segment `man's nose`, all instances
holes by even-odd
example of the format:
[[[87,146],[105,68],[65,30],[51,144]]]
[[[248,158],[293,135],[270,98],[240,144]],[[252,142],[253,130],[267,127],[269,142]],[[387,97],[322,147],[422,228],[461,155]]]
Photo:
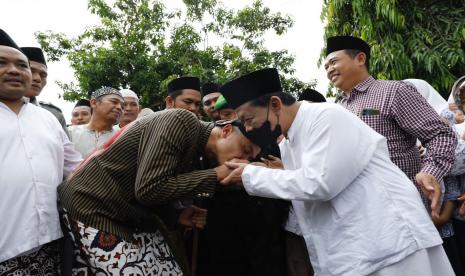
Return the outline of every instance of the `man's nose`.
[[[197,111],[196,105],[195,104],[191,104],[190,106],[189,104],[188,110],[191,112],[196,113]]]
[[[6,71],[8,74],[19,75],[20,73],[19,69],[18,68],[15,64],[9,64],[9,66],[8,66]]]

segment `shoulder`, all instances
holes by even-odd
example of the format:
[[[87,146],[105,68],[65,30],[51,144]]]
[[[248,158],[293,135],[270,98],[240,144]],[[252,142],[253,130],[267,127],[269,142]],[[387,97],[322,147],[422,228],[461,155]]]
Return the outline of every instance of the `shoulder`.
[[[44,108],[48,110],[52,111],[52,110],[56,112],[62,113],[62,110],[56,106],[49,102],[44,102],[40,101],[39,104]]]
[[[160,121],[172,128],[177,127],[182,127],[193,128],[197,127],[201,125],[200,120],[193,113],[183,109],[175,108],[177,109],[170,109],[162,111],[157,112],[157,116],[153,116],[151,121]]]
[[[88,125],[86,124],[84,125],[76,125],[72,126],[68,129],[71,136],[72,137],[76,137],[81,135],[82,133],[87,132],[88,132]]]
[[[50,118],[54,118],[54,120],[56,120],[54,116],[48,110],[36,105],[32,104],[33,103],[28,103],[27,106],[28,111],[34,114],[35,115],[39,115],[42,117]]]

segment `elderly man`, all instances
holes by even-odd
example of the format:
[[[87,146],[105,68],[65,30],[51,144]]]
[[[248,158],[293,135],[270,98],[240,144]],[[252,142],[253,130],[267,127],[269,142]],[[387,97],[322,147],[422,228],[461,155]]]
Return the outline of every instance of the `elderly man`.
[[[46,62],[45,57],[41,49],[36,47],[21,47],[21,51],[28,57],[32,74],[32,82],[30,90],[25,95],[29,100],[33,104],[41,107],[49,111],[57,118],[66,134],[69,136],[68,131],[66,125],[66,121],[61,110],[61,109],[50,103],[40,102],[37,101],[37,98],[40,94],[47,83],[48,72],[48,68]]]
[[[217,101],[221,95],[222,94],[218,91],[220,90],[220,85],[216,84],[218,83],[216,83],[210,82],[206,83],[202,86],[202,103],[203,109],[205,113],[209,118],[210,120],[215,121],[220,120],[219,112],[214,108]]]
[[[71,131],[71,139],[75,146],[76,150],[80,152],[85,159],[88,156],[93,152],[98,149],[114,135],[118,131],[114,126],[118,121],[122,114],[123,98],[119,91],[110,87],[102,87],[92,93],[90,102],[92,110],[92,115],[89,124],[76,126]]]
[[[168,95],[165,99],[166,107],[167,109],[174,108],[181,108],[190,111],[198,116],[201,102],[200,81],[197,77],[188,77],[182,77],[172,80],[168,85],[167,89]]]
[[[183,275],[175,256],[175,252],[166,229],[160,221],[165,219],[168,213],[172,211],[172,203],[179,200],[190,199],[201,193],[214,193],[216,183],[230,173],[229,169],[221,164],[233,158],[248,159],[256,155],[260,149],[243,136],[239,128],[230,124],[216,125],[200,122],[194,114],[182,109],[170,109],[146,116],[136,121],[126,128],[110,147],[98,155],[92,156],[84,166],[80,167],[74,175],[59,187],[59,194],[66,213],[65,218],[72,232],[78,251],[76,273],[82,272],[91,274],[102,273],[117,275],[128,275],[132,273],[140,275]],[[196,162],[201,155],[208,160],[213,169],[199,169]]]
[[[241,181],[248,193],[252,195],[291,200],[316,275],[454,275],[452,269],[441,245],[442,241],[423,206],[421,199],[415,187],[404,173],[391,162],[385,138],[373,130],[353,114],[334,104],[298,102],[288,94],[275,91],[282,91],[277,69],[263,69],[241,77],[224,85],[221,92],[226,99],[235,109],[247,132],[248,137],[272,143],[282,134],[287,138],[280,143],[284,169],[271,167],[261,163],[252,164],[227,162],[228,167],[236,169],[221,182],[225,184]],[[424,193],[438,195],[440,191],[427,186]]]
[[[370,46],[364,41],[358,38],[349,36],[337,36],[328,38],[325,65],[328,78],[335,87],[342,91],[336,102],[352,112],[377,132],[386,138],[391,159],[417,186],[423,197],[425,207],[429,209],[427,200],[421,191],[420,186],[431,185],[439,186],[438,182],[448,173],[452,166],[454,159],[454,152],[457,142],[453,130],[439,116],[435,111],[418,92],[414,86],[401,81],[383,81],[375,80],[369,73]],[[425,157],[421,160],[416,144],[417,138],[427,150]]]
[[[3,30],[0,30],[0,150],[2,158],[0,160],[0,180],[2,192],[0,198],[0,275],[57,275],[60,258],[58,251],[58,240],[62,237],[56,205],[57,201],[56,190],[58,185],[64,177],[71,173],[81,160],[80,155],[75,151],[67,136],[54,116],[46,110],[26,102],[24,97],[31,88],[32,75],[30,66],[27,58]]]
[[[80,99],[76,104],[72,111],[72,116],[71,121],[72,125],[79,125],[88,124],[90,120],[91,116],[91,110],[90,101],[86,99]]]
[[[136,93],[133,91],[129,89],[123,89],[119,91],[122,95],[124,100],[123,109],[123,113],[121,118],[119,122],[119,127],[121,128],[132,122],[136,120],[138,116],[141,109],[139,103],[139,99]]]

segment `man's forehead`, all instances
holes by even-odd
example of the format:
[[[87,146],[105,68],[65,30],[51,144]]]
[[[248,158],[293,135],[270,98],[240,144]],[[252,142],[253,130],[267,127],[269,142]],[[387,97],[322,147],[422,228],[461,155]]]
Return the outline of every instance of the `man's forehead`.
[[[345,50],[341,50],[333,52],[332,52],[325,58],[325,62],[327,62],[331,59],[337,57],[339,57],[345,53]]]
[[[139,102],[133,97],[124,97],[124,101],[127,102]]]
[[[243,119],[243,117],[248,116],[252,116],[257,115],[258,112],[260,112],[258,108],[253,106],[248,102],[243,104],[234,110],[237,114],[239,118]]]
[[[125,102],[124,101],[120,96],[112,94],[108,94],[103,96],[102,95],[102,99],[106,99],[111,100],[115,99],[121,102]]]
[[[218,92],[215,92],[208,94],[204,96],[202,100],[203,100],[204,103],[205,101],[219,98],[221,95],[222,94]]]
[[[179,96],[183,96],[184,98],[188,98],[195,99],[200,101],[201,97],[201,95],[200,91],[195,90],[191,89],[183,89],[182,92],[183,93]]]
[[[0,57],[9,59],[13,58],[18,60],[22,60],[23,61],[28,62],[28,60],[26,56],[20,51],[14,48],[6,46],[0,45]]]
[[[91,108],[87,106],[77,106],[79,107],[76,107],[73,109],[73,113],[81,112],[86,111],[90,112]]]
[[[31,68],[37,69],[42,71],[47,72],[47,66],[39,62],[33,61],[28,62],[30,63]]]

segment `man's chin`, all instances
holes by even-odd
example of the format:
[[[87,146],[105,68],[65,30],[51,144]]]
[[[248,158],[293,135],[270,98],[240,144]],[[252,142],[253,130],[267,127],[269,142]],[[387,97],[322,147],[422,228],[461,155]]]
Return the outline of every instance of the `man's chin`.
[[[25,96],[29,98],[35,97],[39,96],[41,91],[39,90],[32,89],[28,91]]]

